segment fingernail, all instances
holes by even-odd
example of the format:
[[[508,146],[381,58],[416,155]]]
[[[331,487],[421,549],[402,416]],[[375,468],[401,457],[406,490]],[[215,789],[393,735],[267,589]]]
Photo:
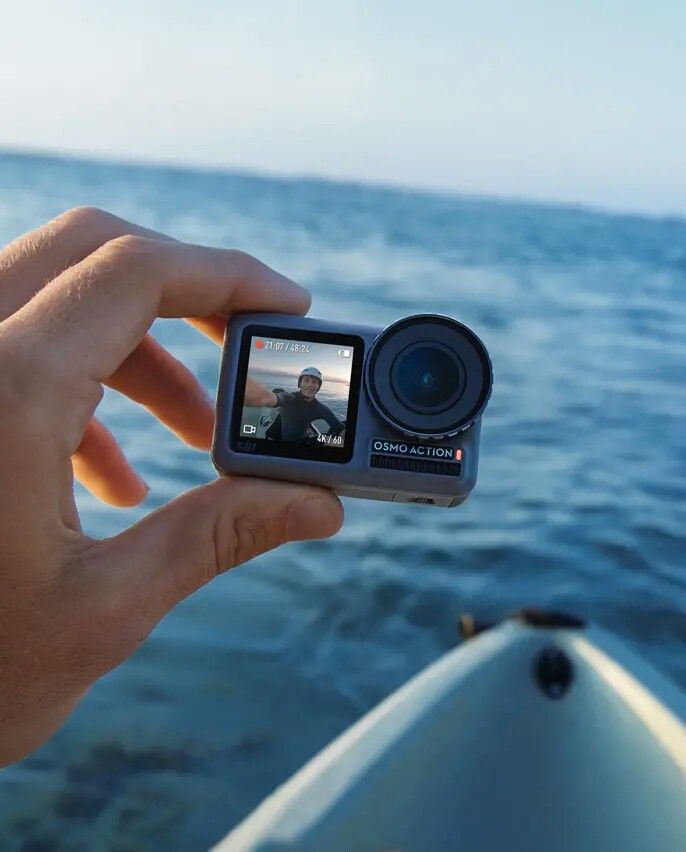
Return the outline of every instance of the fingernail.
[[[323,538],[333,535],[340,528],[342,521],[342,508],[339,500],[333,494],[309,497],[292,505],[289,512],[288,527],[288,537],[292,540],[299,540]]]

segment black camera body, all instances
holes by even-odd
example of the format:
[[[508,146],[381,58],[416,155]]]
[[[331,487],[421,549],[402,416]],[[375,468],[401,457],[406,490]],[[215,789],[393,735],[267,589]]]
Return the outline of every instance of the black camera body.
[[[222,356],[212,457],[217,471],[224,475],[248,475],[316,484],[330,488],[340,495],[390,501],[452,507],[464,502],[476,483],[481,419],[492,389],[492,370],[488,353],[479,338],[464,325],[448,317],[426,314],[405,318],[383,329],[277,314],[237,314],[229,320]]]

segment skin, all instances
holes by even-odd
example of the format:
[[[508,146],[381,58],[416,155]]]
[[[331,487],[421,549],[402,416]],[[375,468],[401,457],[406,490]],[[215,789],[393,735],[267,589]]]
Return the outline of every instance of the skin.
[[[264,385],[249,377],[246,377],[246,386],[244,396],[244,403],[249,406],[266,407],[274,407],[278,404],[276,396],[272,391],[267,389]]]
[[[276,395],[260,383],[253,379],[247,377],[244,395],[244,401],[247,406],[257,406],[276,407],[278,403]],[[299,389],[304,398],[310,401],[314,399],[320,388],[320,384],[315,378],[306,375],[302,377]],[[340,434],[341,441],[345,439],[345,429]]]
[[[91,684],[134,652],[156,624],[177,603],[224,571],[287,541],[330,536],[343,523],[340,503],[332,493],[315,487],[235,477],[224,478],[185,493],[114,538],[95,540],[82,531],[73,491],[74,476],[102,501],[118,507],[139,504],[149,491],[109,431],[94,415],[106,384],[140,404],[188,444],[206,452],[211,442],[214,406],[190,371],[147,334],[155,317],[182,317],[220,343],[227,316],[234,311],[279,311],[301,315],[309,309],[309,293],[245,253],[181,244],[95,209],[84,208],[71,211],[0,250],[0,612],[0,766],[19,759],[48,739],[74,708]]]
[[[252,378],[248,377],[246,380],[246,386],[244,396],[244,403],[249,406],[266,407],[276,407],[278,402],[275,394],[263,385]],[[301,379],[300,388],[300,392],[307,400],[313,400],[320,388],[319,382],[314,378],[309,376],[305,376]]]
[[[320,383],[315,378],[305,374],[300,381],[300,392],[302,396],[309,400],[313,400],[320,388]]]

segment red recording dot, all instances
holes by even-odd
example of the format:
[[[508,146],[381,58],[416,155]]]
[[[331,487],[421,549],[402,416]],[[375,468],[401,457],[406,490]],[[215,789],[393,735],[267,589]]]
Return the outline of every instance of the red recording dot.
[[[261,349],[264,348],[264,341],[260,339],[257,339],[255,345],[257,349]]]

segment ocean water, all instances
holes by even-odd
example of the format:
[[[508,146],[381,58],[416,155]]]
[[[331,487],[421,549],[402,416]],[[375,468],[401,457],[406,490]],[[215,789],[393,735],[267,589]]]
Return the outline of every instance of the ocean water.
[[[456,618],[463,610],[494,619],[524,605],[556,607],[592,619],[615,632],[686,687],[686,221],[623,216],[570,208],[445,197],[334,183],[0,155],[0,243],[77,204],[94,204],[182,239],[248,250],[312,289],[314,316],[383,324],[417,310],[451,314],[473,327],[487,344],[494,363],[495,389],[484,422],[479,485],[468,502],[456,510],[347,501],[345,527],[332,541],[289,545],[215,581],[169,614],[135,656],[96,685],[64,728],[33,756],[0,774],[0,847],[4,850],[196,850],[217,840],[320,747],[404,681],[457,642]],[[142,510],[112,510],[78,490],[85,529],[93,535],[112,535],[155,506],[214,476],[208,458],[183,446],[150,417],[113,393],[107,393],[101,412],[153,489]],[[181,322],[156,323],[155,335],[215,390],[218,349]]]
[[[315,398],[330,408],[339,419],[345,420],[347,416],[347,407],[349,392],[349,385],[342,382],[324,382]],[[276,373],[270,373],[262,371],[250,370],[249,375],[262,383],[267,389],[281,388],[290,393],[297,390],[297,376],[291,377]]]

